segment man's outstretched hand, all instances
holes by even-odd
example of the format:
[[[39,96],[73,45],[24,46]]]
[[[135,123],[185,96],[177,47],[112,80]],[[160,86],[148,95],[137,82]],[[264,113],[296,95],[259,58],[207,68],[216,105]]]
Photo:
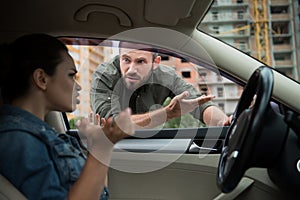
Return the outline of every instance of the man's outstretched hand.
[[[167,118],[168,120],[174,118],[175,118],[190,112],[201,105],[211,100],[216,97],[213,95],[206,95],[208,96],[203,95],[194,99],[186,99],[189,95],[190,94],[186,91],[174,97],[171,101],[168,106],[165,107],[166,112],[167,114]]]

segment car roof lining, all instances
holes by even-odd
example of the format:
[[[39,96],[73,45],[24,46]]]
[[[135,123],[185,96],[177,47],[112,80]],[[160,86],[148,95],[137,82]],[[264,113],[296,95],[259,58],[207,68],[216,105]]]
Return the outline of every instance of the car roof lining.
[[[2,19],[0,29],[0,40],[8,41],[13,40],[23,34],[37,32],[44,32],[56,36],[78,36],[107,38],[120,32],[136,28],[145,27],[163,27],[176,30],[185,34],[189,35],[204,17],[213,0],[163,0],[130,0],[130,2],[122,0],[103,0],[100,2],[95,0],[89,1],[79,0],[70,2],[58,0],[46,1],[33,1],[35,0],[22,1],[12,0],[3,2],[0,8],[0,19]],[[165,14],[165,10],[168,10],[168,15]],[[48,14],[53,12],[53,16]]]

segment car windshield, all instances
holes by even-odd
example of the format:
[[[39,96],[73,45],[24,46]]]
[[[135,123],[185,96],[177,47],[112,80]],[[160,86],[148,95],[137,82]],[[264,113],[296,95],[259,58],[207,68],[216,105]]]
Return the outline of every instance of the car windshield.
[[[266,64],[274,68],[283,74],[299,82],[299,51],[298,51],[300,43],[299,36],[299,31],[298,2],[290,0],[263,0],[259,1],[253,0],[238,0],[234,1],[228,0],[215,0],[210,9],[199,26],[198,29],[236,48]]]

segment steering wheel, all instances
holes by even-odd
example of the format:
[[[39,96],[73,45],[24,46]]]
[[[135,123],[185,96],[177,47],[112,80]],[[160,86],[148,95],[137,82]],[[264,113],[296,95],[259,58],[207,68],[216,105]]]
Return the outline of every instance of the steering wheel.
[[[253,155],[253,147],[256,143],[262,131],[262,126],[268,110],[272,92],[274,79],[272,70],[269,67],[263,66],[255,70],[251,76],[242,94],[233,117],[233,120],[226,135],[219,162],[217,178],[217,184],[221,191],[225,193],[231,192],[237,185],[248,168],[251,167],[251,158]]]

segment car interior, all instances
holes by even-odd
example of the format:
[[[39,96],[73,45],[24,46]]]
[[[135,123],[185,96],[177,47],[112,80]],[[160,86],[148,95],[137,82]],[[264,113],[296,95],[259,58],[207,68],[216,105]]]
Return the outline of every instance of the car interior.
[[[30,33],[45,33],[55,36],[65,43],[71,51],[80,48],[92,49],[100,47],[109,48],[110,52],[114,51],[115,42],[125,41],[152,45],[161,56],[170,56],[180,60],[186,60],[194,64],[196,71],[205,69],[233,83],[241,89],[240,96],[230,112],[233,117],[231,125],[214,127],[207,126],[147,129],[136,130],[135,135],[119,142],[115,146],[108,176],[110,199],[116,200],[135,199],[141,200],[158,199],[173,200],[192,199],[213,199],[217,200],[236,199],[268,199],[299,198],[297,191],[300,187],[300,117],[300,84],[296,81],[249,55],[203,32],[198,28],[214,1],[207,0],[110,0],[36,1],[32,0],[22,1],[11,0],[3,2],[0,8],[0,43],[10,42],[22,35]],[[86,146],[80,138],[76,129],[70,125],[70,117],[79,113],[50,112],[45,120],[58,132],[69,134],[77,138],[86,151]],[[0,199],[26,199],[5,177],[0,174]],[[89,82],[80,95],[89,96]],[[104,60],[94,59],[97,66]],[[80,63],[84,69],[85,63]]]

